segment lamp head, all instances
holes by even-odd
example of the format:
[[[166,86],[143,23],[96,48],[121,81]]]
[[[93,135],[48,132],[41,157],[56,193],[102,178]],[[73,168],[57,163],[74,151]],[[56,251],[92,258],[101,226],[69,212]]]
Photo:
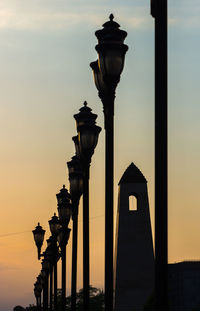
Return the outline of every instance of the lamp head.
[[[67,226],[70,220],[71,214],[72,214],[71,197],[68,191],[65,187],[65,185],[63,185],[63,187],[58,194],[56,194],[58,205],[57,205],[59,217],[59,219],[61,223],[61,225],[65,224]]]
[[[56,215],[56,213],[54,213],[54,214],[51,219],[50,221],[49,219],[49,225],[52,236],[56,236],[58,233],[58,231],[61,225],[59,219]]]
[[[120,79],[120,75],[124,67],[124,63],[125,55],[129,47],[123,43],[127,35],[126,31],[119,29],[120,25],[113,20],[114,18],[113,13],[109,17],[109,21],[103,24],[103,29],[96,31],[95,34],[98,40],[98,44],[96,45],[96,49],[98,53],[98,65],[103,77],[105,83],[109,84],[113,84],[117,85]]]
[[[35,243],[38,249],[38,259],[40,259],[40,253],[41,249],[44,239],[45,231],[42,227],[42,225],[41,227],[39,222],[38,224],[34,230],[32,231],[33,233]]]

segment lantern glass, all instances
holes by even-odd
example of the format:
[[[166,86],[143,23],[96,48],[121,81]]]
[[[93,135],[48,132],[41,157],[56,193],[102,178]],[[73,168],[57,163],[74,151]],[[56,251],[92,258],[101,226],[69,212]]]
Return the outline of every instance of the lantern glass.
[[[58,204],[58,209],[59,219],[62,225],[64,223],[67,224],[68,224],[71,216],[71,197],[68,191],[65,187],[65,185],[63,185],[63,187],[60,191],[56,196],[57,196]]]
[[[79,160],[80,158],[80,149],[79,145],[78,136],[74,136],[73,138],[72,136],[73,143],[74,141],[76,155],[78,158]]]
[[[124,54],[120,48],[115,48],[117,49],[111,48],[110,49],[106,49],[103,54],[100,50],[99,53],[99,57],[98,62],[99,60],[99,65],[102,75],[106,77],[107,76],[112,77],[118,79],[123,69],[124,65]]]
[[[50,247],[52,245],[52,241],[50,237],[49,239],[46,240],[47,244],[47,247]]]
[[[63,228],[63,226],[59,231],[59,233],[57,237],[57,238],[59,245],[61,248],[62,250],[62,247],[68,243],[68,241],[70,234],[71,229],[67,228]]]
[[[93,74],[95,85],[98,91],[103,92],[105,92],[107,90],[106,85],[104,82],[102,73],[101,72],[99,68],[98,60],[96,61],[91,63],[90,65],[93,71]]]
[[[63,230],[61,229],[60,228],[57,238],[59,245],[61,245],[63,240]]]
[[[95,125],[96,126],[84,126],[80,127],[80,129],[79,133],[78,133],[81,151],[83,154],[86,153],[93,153],[98,141],[99,131],[100,133],[101,128]]]
[[[57,218],[56,213],[54,213],[54,215],[50,221],[49,220],[49,224],[50,230],[52,235],[54,236],[58,234],[58,231],[61,225],[60,224],[58,217]]]
[[[70,192],[72,196],[72,197],[77,195],[81,195],[83,192],[83,179],[81,175],[77,174],[72,174],[70,177]]]
[[[61,223],[69,223],[72,211],[71,213],[71,203],[67,203],[69,204],[63,205],[58,206],[59,220],[60,218]]]

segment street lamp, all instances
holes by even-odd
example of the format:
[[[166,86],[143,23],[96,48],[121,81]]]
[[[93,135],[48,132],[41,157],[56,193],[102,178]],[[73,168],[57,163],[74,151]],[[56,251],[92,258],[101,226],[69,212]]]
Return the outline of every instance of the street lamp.
[[[59,219],[62,227],[59,230],[59,232],[57,238],[61,249],[62,265],[62,311],[65,311],[66,295],[66,245],[67,245],[71,229],[67,228],[71,217],[72,212],[71,197],[68,191],[65,187],[65,185],[63,185],[63,187],[58,194],[56,194],[58,205],[58,209]]]
[[[33,233],[34,238],[36,246],[37,246],[38,252],[38,260],[40,260],[41,254],[40,256],[41,250],[41,249],[44,239],[45,231],[42,227],[42,225],[41,227],[39,222],[38,224],[34,230],[32,231]]]
[[[68,226],[71,216],[72,212],[71,203],[71,197],[68,191],[65,187],[65,185],[63,185],[63,187],[57,195],[56,193],[57,201],[57,206],[59,218],[60,222],[62,226]]]
[[[120,74],[122,73],[124,65],[125,55],[129,47],[123,43],[127,35],[125,31],[119,29],[120,25],[114,21],[113,22],[114,17],[112,13],[109,18],[109,21],[103,24],[103,29],[96,31],[95,34],[98,40],[98,45],[95,46],[98,53],[98,61],[92,62],[90,65],[93,71],[94,79],[98,94],[103,104],[104,117],[105,123],[105,166],[106,170],[105,183],[105,311],[113,311],[113,198],[114,152],[114,107],[115,91],[120,79]]]
[[[97,115],[92,113],[91,107],[90,109],[87,105],[86,100],[83,107],[79,110],[80,112],[74,115],[76,122],[77,130],[78,134],[78,138],[73,139],[75,143],[76,155],[80,160],[83,171],[83,305],[84,311],[89,311],[89,267],[90,269],[89,260],[89,171],[91,160],[93,153],[98,141],[98,137],[101,130],[101,128],[96,125],[96,121]]]
[[[71,161],[67,162],[67,163],[69,174],[70,191],[72,202],[72,213],[73,227],[72,248],[72,264],[71,285],[71,310],[74,311],[76,310],[76,298],[77,276],[77,247],[78,225],[78,213],[79,201],[81,196],[83,192],[83,172],[81,166],[80,161],[77,156],[73,156]]]
[[[54,282],[54,310],[57,310],[57,267],[58,253],[57,240],[57,236],[59,232],[59,229],[61,226],[60,222],[57,216],[56,217],[56,213],[54,213],[54,217],[53,215],[50,221],[49,219],[49,225],[52,236],[53,257],[53,264]]]
[[[61,226],[61,224],[59,220],[58,215],[57,217],[55,212],[54,214],[50,220],[49,221],[49,226],[52,236],[53,237],[57,236],[59,231],[59,229]]]

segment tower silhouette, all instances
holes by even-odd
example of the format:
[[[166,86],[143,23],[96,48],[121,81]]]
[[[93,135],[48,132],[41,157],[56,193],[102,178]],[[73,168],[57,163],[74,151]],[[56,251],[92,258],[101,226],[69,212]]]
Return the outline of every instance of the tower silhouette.
[[[149,208],[147,186],[147,181],[139,169],[132,163],[131,163],[124,173],[119,183],[117,219],[115,257],[114,275],[115,301],[115,311],[142,311],[145,303],[150,296],[152,295],[154,286],[154,258],[151,226]]]

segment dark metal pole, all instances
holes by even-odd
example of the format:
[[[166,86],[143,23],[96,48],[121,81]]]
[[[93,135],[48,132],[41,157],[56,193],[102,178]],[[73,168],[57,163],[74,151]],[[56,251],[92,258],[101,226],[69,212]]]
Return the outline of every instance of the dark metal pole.
[[[54,311],[57,311],[57,259],[56,257],[54,264]],[[57,252],[57,249],[56,250]]]
[[[41,311],[41,292],[39,292],[39,294],[36,299],[37,303],[37,309],[40,311]]]
[[[41,297],[41,310],[44,311],[44,285],[42,290]]]
[[[43,311],[48,311],[48,276],[46,276],[45,279],[43,291]]]
[[[79,201],[73,200],[72,205],[73,203],[73,213],[72,217],[73,223],[73,231],[72,250],[72,268],[71,287],[71,310],[74,311],[76,310],[76,299],[77,281],[77,244],[78,226],[78,209]]]
[[[37,311],[38,309],[39,311],[39,297],[37,295],[36,300]]]
[[[168,173],[167,150],[167,0],[154,0],[152,3],[152,14],[155,18],[155,295],[156,311],[168,311],[168,204],[167,200],[168,186]]]
[[[53,270],[51,267],[50,274],[50,296],[49,294],[50,298],[49,296],[50,301],[49,308],[50,306],[49,310],[52,311],[53,310],[52,305],[53,307],[52,301],[53,303]]]
[[[89,311],[89,166],[87,163],[84,167],[84,171],[83,192],[83,310],[85,311]]]
[[[113,188],[114,166],[114,94],[111,95],[113,96],[109,96],[103,100],[104,107],[105,121],[105,311],[113,311]]]
[[[42,306],[41,302],[42,298],[41,297],[41,293],[40,291],[39,302],[39,310],[41,311],[42,309],[41,304]]]
[[[62,311],[65,311],[66,297],[66,244],[63,244],[62,249]]]

